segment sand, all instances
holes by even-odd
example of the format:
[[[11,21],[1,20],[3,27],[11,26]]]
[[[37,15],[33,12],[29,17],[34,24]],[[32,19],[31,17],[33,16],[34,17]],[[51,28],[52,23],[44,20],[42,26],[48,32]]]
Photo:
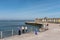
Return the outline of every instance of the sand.
[[[14,35],[16,36],[9,37],[2,39],[0,39],[1,40],[60,40],[60,24],[53,24],[49,23],[49,27],[48,25],[49,30],[43,32],[39,32],[38,35],[36,35],[33,33],[29,33],[23,34],[19,36],[20,35]]]

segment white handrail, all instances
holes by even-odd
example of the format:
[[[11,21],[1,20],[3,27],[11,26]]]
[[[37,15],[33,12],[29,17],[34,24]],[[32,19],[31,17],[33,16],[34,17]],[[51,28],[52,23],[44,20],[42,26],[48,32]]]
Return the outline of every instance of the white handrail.
[[[2,30],[1,32],[1,40],[3,36],[2,34]]]
[[[13,35],[13,28],[12,30],[12,37]]]
[[[0,31],[0,37],[1,39],[4,38],[4,32],[3,34],[4,31]],[[10,33],[12,37],[14,34],[14,30],[12,30],[14,29],[10,30],[12,32]],[[5,31],[7,32],[9,31],[9,30]]]

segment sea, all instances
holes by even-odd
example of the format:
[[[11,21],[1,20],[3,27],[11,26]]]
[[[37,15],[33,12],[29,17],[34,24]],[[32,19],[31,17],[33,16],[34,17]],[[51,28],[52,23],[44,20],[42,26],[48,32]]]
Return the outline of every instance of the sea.
[[[28,32],[29,32],[33,31],[32,32],[36,29],[34,28],[39,28],[31,25],[26,25],[25,22],[28,21],[35,21],[33,20],[0,20],[0,39],[1,37],[1,31],[2,33],[2,38],[4,38],[12,36],[12,29],[13,31],[13,36],[16,35],[18,35],[18,27],[22,28],[20,27],[25,26],[23,27],[27,26],[28,30]]]

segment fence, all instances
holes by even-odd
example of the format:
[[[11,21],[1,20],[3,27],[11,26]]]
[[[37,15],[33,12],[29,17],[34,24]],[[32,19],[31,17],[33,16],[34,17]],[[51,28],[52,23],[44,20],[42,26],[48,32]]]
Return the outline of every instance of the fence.
[[[11,29],[13,30],[1,31],[0,32],[0,39],[12,36],[17,35],[18,35],[18,30],[15,30]],[[25,33],[29,33],[31,30],[29,30],[26,32],[26,30],[24,30]],[[23,33],[22,32],[22,34],[23,34]]]
[[[7,31],[0,31],[0,39],[8,37],[13,36],[18,34],[18,31],[16,30],[12,30],[14,29]]]
[[[3,31],[5,30],[1,31],[0,32],[0,39],[12,36],[17,35],[18,35],[18,30],[16,29],[13,30],[13,29],[9,30]],[[37,28],[39,32],[39,27],[31,26],[28,25],[28,27],[27,32],[26,31],[25,29],[25,33],[27,33],[29,33],[33,31],[33,33],[36,28]],[[23,34],[23,33],[22,32],[22,34]]]

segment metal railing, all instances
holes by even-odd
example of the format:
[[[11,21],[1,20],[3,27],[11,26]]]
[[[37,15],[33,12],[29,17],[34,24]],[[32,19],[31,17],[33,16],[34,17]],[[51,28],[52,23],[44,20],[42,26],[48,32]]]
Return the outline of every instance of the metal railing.
[[[2,31],[0,31],[0,37],[2,40]]]
[[[13,36],[16,35],[18,35],[18,30],[15,30],[11,29],[13,30],[1,31],[0,32],[0,39]],[[31,30],[29,32],[29,30],[26,32],[26,30],[23,32],[27,33],[29,33]],[[23,34],[22,31],[21,34]]]
[[[5,31],[0,31],[0,39],[5,38],[11,36],[17,35],[19,33],[17,31],[12,29],[13,30]]]
[[[0,31],[0,39],[12,36],[17,35],[18,35],[18,31],[20,30],[17,29],[13,29],[9,30],[6,30]],[[27,30],[27,32],[26,31],[25,29],[25,33],[30,33],[31,32],[35,30],[35,28],[38,28],[36,27],[32,26],[34,27],[29,26]],[[21,34],[23,34],[22,31]]]

